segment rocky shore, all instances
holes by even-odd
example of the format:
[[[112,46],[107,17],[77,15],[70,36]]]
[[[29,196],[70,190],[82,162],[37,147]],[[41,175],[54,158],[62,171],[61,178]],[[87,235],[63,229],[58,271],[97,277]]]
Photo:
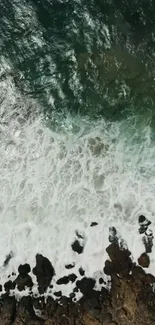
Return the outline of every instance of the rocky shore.
[[[109,257],[103,267],[105,275],[109,276],[107,282],[102,278],[97,279],[102,287],[100,291],[95,290],[96,280],[85,276],[85,270],[79,268],[80,280],[74,272],[74,265],[66,265],[65,268],[69,270],[70,274],[60,278],[57,282],[58,285],[66,285],[70,282],[75,284],[73,291],[68,298],[63,296],[61,290],[56,292],[53,291],[52,279],[55,274],[54,268],[49,260],[40,254],[36,254],[36,264],[32,271],[29,264],[20,265],[18,269],[18,274],[13,281],[11,277],[1,288],[0,309],[0,325],[102,325],[155,325],[155,279],[154,275],[145,272],[150,264],[149,254],[151,251],[153,243],[153,237],[152,233],[148,228],[151,222],[143,216],[139,216],[139,233],[142,238],[144,245],[144,253],[138,258],[137,263],[132,262],[131,253],[117,237],[117,230],[113,227],[109,229],[109,246],[105,249]],[[31,271],[37,280],[38,288],[38,295],[33,293],[33,280],[30,274]],[[82,253],[82,249],[77,239],[72,245],[72,249],[76,249],[78,253]],[[82,297],[77,301],[75,297],[79,291]],[[4,264],[8,265],[11,255],[6,258]],[[19,299],[15,292],[20,292],[23,296]],[[95,227],[95,222],[91,224]]]

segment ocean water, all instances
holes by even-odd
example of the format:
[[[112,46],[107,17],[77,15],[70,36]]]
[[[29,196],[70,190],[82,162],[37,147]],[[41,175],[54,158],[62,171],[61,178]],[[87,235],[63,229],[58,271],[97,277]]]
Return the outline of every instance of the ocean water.
[[[0,214],[1,231],[0,242],[0,271],[2,284],[6,281],[9,274],[16,272],[19,264],[27,262],[34,266],[36,253],[40,253],[49,258],[55,268],[56,274],[53,281],[55,290],[61,287],[55,284],[58,278],[69,273],[64,265],[75,263],[74,273],[78,275],[78,269],[82,266],[86,272],[86,276],[98,278],[103,275],[104,262],[108,258],[105,249],[108,244],[109,226],[115,226],[124,243],[131,251],[135,262],[144,249],[142,239],[138,232],[138,215],[145,214],[152,223],[150,227],[154,231],[155,221],[155,144],[154,111],[154,82],[151,78],[154,69],[149,70],[149,65],[154,53],[152,44],[151,53],[146,51],[145,34],[143,39],[138,39],[141,19],[136,17],[137,25],[121,15],[124,9],[118,14],[117,20],[113,21],[112,16],[116,10],[115,3],[108,2],[105,8],[98,2],[90,2],[89,6],[82,0],[70,2],[64,1],[3,1],[0,5],[2,14],[0,44],[1,51],[0,58]],[[71,244],[76,238],[76,231],[83,236],[84,253],[80,255],[72,251]],[[155,265],[155,247],[150,255],[151,264],[148,270],[154,273]],[[154,22],[148,26],[144,8],[142,16],[146,23],[148,35],[153,38],[151,29]],[[63,294],[69,295],[73,285],[68,285],[61,288]],[[7,267],[3,266],[5,258],[11,253],[12,257]],[[121,33],[126,25],[127,39]],[[98,226],[90,227],[91,222],[97,222]],[[143,58],[144,50],[146,55],[147,62]],[[143,69],[147,64],[148,70]],[[96,288],[100,288],[97,281]],[[139,62],[141,68],[137,68]]]

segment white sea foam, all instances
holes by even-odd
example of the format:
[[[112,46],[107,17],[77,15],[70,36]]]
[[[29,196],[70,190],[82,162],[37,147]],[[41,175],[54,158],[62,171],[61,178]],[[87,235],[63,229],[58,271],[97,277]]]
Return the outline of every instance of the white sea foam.
[[[69,263],[75,263],[75,268],[71,270],[78,275],[78,270],[81,265],[86,272],[86,276],[98,277],[103,275],[104,262],[108,258],[105,249],[108,245],[108,226],[115,226],[132,252],[135,262],[144,249],[141,238],[138,232],[137,216],[143,212],[152,222],[151,229],[154,230],[155,220],[155,205],[154,201],[155,191],[155,149],[151,129],[144,122],[138,123],[136,119],[128,119],[124,121],[110,123],[102,119],[95,122],[79,117],[73,118],[68,115],[65,120],[59,120],[59,129],[47,128],[43,118],[35,112],[35,117],[30,116],[27,120],[23,116],[24,109],[31,105],[37,106],[37,103],[31,102],[22,97],[17,91],[12,81],[12,77],[8,73],[8,77],[1,81],[1,107],[0,144],[0,221],[1,225],[0,246],[0,283],[4,283],[11,272],[16,272],[19,264],[27,262],[34,266],[36,253],[40,253],[49,258],[55,268],[56,274],[54,278],[54,290],[61,288],[55,283],[58,278],[71,272],[63,267]],[[83,235],[85,244],[84,253],[80,255],[72,251],[71,245],[76,237],[75,232],[76,230]],[[151,263],[149,271],[154,272],[155,264],[155,247],[150,255]],[[61,289],[63,293],[68,295],[72,289],[73,285],[62,285]],[[13,256],[7,267],[3,267],[4,260],[11,250]],[[98,226],[90,227],[92,221],[98,222]]]

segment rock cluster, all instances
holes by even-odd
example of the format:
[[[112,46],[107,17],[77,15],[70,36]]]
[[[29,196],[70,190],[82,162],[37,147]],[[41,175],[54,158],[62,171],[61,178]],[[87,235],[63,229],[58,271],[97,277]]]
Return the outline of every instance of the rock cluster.
[[[37,279],[38,285],[39,297],[33,295],[31,290],[33,283],[30,274],[31,270],[29,264],[20,265],[18,269],[18,277],[13,281],[10,280],[4,284],[5,294],[1,294],[0,307],[0,325],[97,325],[155,325],[155,293],[154,289],[155,283],[155,277],[151,274],[146,273],[143,269],[149,266],[150,262],[149,256],[145,251],[139,258],[137,264],[132,261],[130,252],[127,247],[124,247],[123,242],[119,237],[115,228],[111,227],[109,230],[109,239],[110,243],[106,250],[109,258],[103,267],[105,274],[110,277],[110,289],[106,289],[104,279],[99,278],[99,282],[101,286],[101,291],[95,291],[96,279],[86,277],[85,272],[82,267],[79,269],[80,279],[72,271],[75,265],[71,264],[65,265],[65,269],[71,270],[70,274],[57,280],[57,286],[66,285],[70,282],[75,286],[69,298],[63,296],[61,290],[56,292],[52,291],[53,286],[51,284],[55,271],[50,261],[45,257],[40,254],[36,254],[36,265],[32,270]],[[26,288],[30,288],[29,295],[23,297],[20,301],[16,301],[15,297],[10,295],[11,290],[16,287],[20,292]],[[46,297],[42,294],[46,293],[49,286],[55,297],[55,300],[50,296]],[[81,293],[82,297],[79,301],[73,302],[77,292]],[[78,239],[83,239],[81,235],[77,234]]]

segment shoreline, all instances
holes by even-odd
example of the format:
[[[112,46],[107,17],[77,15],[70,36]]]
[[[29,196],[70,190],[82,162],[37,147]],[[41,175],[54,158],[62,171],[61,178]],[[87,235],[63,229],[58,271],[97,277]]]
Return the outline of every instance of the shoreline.
[[[116,234],[115,228],[113,228],[109,237],[110,244],[106,249],[109,258],[107,259],[103,268],[104,274],[109,276],[110,281],[106,284],[103,278],[99,278],[98,280],[102,288],[100,292],[95,290],[95,280],[85,276],[85,271],[81,268],[81,277],[80,281],[73,272],[74,265],[67,265],[68,270],[70,270],[70,274],[59,279],[57,283],[60,287],[60,291],[53,292],[55,299],[47,293],[52,291],[52,279],[55,274],[55,271],[50,261],[45,257],[40,254],[36,254],[36,265],[32,271],[36,277],[38,285],[39,297],[32,292],[33,284],[31,276],[29,274],[31,270],[29,264],[20,265],[18,269],[18,275],[14,281],[10,279],[4,284],[5,294],[1,287],[0,314],[0,325],[98,325],[151,325],[155,324],[155,274],[146,273],[144,269],[148,268],[150,263],[149,252],[149,246],[145,243],[145,248],[144,252],[138,259],[137,263],[133,262],[131,258],[131,253],[128,249],[123,247],[122,242],[118,241]],[[74,283],[74,288],[69,298],[62,296],[61,285],[68,285],[70,282]],[[12,293],[17,289],[24,296],[19,300]],[[144,224],[140,226],[142,233],[146,232],[148,225]],[[82,297],[78,301],[74,302],[75,297],[79,291]],[[9,264],[9,257],[7,262]]]

